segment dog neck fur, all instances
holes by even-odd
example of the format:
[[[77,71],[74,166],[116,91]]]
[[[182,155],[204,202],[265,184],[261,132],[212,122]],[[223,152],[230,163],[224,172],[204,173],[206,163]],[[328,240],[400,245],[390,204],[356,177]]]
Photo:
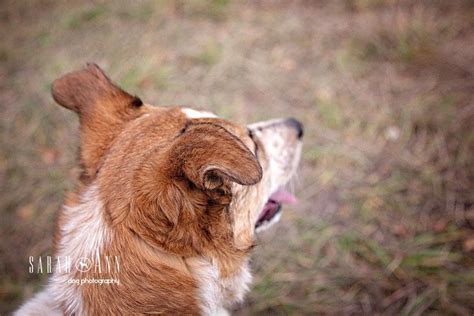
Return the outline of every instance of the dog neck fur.
[[[231,276],[223,278],[220,275],[219,268],[213,260],[208,260],[204,258],[192,258],[187,261],[190,268],[199,285],[199,295],[201,302],[201,310],[204,315],[229,315],[226,309],[234,304],[242,301],[246,292],[248,291],[252,278],[247,260],[240,268],[238,272]]]
[[[160,262],[193,279],[196,285],[195,298],[197,302],[198,311],[204,315],[228,315],[227,309],[234,303],[242,301],[251,281],[251,276],[247,257],[235,272],[229,275],[222,275],[218,258],[202,257],[195,257],[184,259],[153,248],[140,240],[127,245],[133,245],[135,250],[131,257],[136,257],[138,251],[142,256],[159,258]],[[56,244],[56,256],[70,256],[72,264],[82,257],[91,258],[103,253],[110,254],[111,250],[118,247],[126,251],[123,241],[115,238],[116,234],[109,228],[109,224],[104,216],[103,205],[98,195],[97,185],[92,185],[84,191],[77,204],[64,207],[60,215],[60,237]],[[22,307],[15,315],[24,315],[42,310],[48,314],[85,315],[98,310],[90,306],[102,302],[90,302],[91,295],[84,291],[84,287],[68,283],[68,279],[81,277],[73,266],[70,273],[54,273],[46,289]],[[127,271],[121,271],[120,277],[127,278]],[[127,260],[127,254],[121,252],[120,256]],[[170,271],[162,271],[165,274]],[[87,297],[87,301],[83,298]]]
[[[81,258],[91,258],[100,254],[101,250],[111,242],[110,237],[110,233],[103,218],[102,205],[97,195],[97,187],[91,186],[83,195],[77,205],[73,206],[65,206],[60,215],[60,219],[59,233],[61,237],[56,244],[56,257],[69,257],[71,263],[75,263]],[[86,314],[81,293],[79,286],[67,282],[70,278],[75,278],[75,267],[72,266],[70,272],[64,271],[56,271],[51,278],[49,283],[44,291],[39,293],[30,301],[17,311],[14,315],[35,315],[39,314],[58,315],[64,314],[69,315],[82,315]]]
[[[110,233],[103,217],[103,207],[98,195],[97,187],[93,185],[84,193],[79,204],[71,207],[65,206],[61,216],[63,221],[62,226],[59,227],[61,236],[57,249],[57,256],[70,256],[72,263],[77,262],[81,257],[88,258],[99,257],[102,250],[112,242]],[[75,276],[64,272],[63,274],[55,274],[51,280],[51,286],[54,297],[59,298],[66,313],[81,315],[85,313],[81,292],[77,285],[68,284],[67,280]]]

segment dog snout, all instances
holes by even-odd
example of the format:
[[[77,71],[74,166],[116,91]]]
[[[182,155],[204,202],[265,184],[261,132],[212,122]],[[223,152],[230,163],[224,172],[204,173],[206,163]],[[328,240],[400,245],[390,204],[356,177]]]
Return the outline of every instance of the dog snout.
[[[297,138],[300,139],[302,138],[304,134],[304,130],[303,125],[301,122],[294,118],[287,118],[284,123],[288,126],[292,128],[296,131]]]

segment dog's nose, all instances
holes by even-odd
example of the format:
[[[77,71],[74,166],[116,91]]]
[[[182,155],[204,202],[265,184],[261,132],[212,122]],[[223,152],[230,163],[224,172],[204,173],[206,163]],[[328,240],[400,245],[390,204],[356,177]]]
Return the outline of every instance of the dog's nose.
[[[304,133],[303,124],[299,121],[294,118],[290,118],[286,120],[285,123],[286,124],[296,130],[298,139],[300,139],[303,137]]]

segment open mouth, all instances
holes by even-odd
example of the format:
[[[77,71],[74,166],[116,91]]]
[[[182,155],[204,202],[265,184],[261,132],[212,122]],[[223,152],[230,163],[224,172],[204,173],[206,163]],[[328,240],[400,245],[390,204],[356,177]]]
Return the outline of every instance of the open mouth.
[[[278,221],[282,208],[282,204],[293,204],[297,203],[296,197],[287,191],[283,189],[279,189],[270,196],[267,202],[261,212],[255,226],[256,229],[261,228],[270,224],[274,222]]]

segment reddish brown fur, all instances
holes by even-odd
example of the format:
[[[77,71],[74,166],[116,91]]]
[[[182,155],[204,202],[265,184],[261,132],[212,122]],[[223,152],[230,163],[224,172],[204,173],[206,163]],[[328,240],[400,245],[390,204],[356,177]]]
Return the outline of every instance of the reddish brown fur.
[[[89,65],[86,69],[69,74],[57,80],[53,86],[53,96],[59,104],[78,113],[81,124],[81,143],[80,162],[84,169],[78,192],[94,181],[97,185],[104,208],[104,215],[112,233],[112,243],[102,251],[102,256],[120,256],[122,265],[119,277],[121,286],[88,285],[80,287],[87,312],[94,314],[164,313],[199,314],[196,282],[187,267],[187,257],[202,256],[215,259],[223,278],[237,272],[245,260],[252,245],[251,238],[246,245],[235,246],[228,208],[232,198],[231,182],[247,185],[256,184],[262,178],[262,170],[254,155],[242,141],[248,142],[245,130],[226,121],[201,119],[190,122],[178,108],[162,108],[145,105],[137,107],[136,99],[114,85],[96,65]],[[55,238],[56,246],[62,237],[59,231],[65,220],[63,212],[59,217]],[[79,203],[76,195],[65,204],[72,207]]]
[[[144,107],[134,106],[135,98],[113,84],[96,64],[89,64],[86,69],[70,73],[57,80],[53,83],[52,92],[53,97],[57,103],[79,114],[81,134],[81,157],[80,162],[83,168],[82,181],[87,182],[92,181],[102,158],[117,134],[121,132],[125,124],[146,112]]]
[[[120,285],[107,286],[95,285],[81,286],[82,293],[88,315],[117,315],[154,313],[195,315],[200,313],[197,297],[197,285],[190,272],[186,270],[184,259],[174,258],[168,261],[163,259],[165,255],[143,243],[138,236],[125,229],[118,229],[114,231],[114,243],[101,254],[102,258],[106,256],[112,257],[119,256],[121,265],[119,273],[102,273],[100,278],[113,278],[120,279]],[[87,273],[76,274],[76,278],[92,278],[98,275],[92,271]]]

